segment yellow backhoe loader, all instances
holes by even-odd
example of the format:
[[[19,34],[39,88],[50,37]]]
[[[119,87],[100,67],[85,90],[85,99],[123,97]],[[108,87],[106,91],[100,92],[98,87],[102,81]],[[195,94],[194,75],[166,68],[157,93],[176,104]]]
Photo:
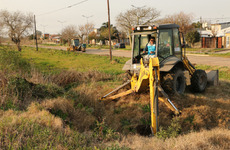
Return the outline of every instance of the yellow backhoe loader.
[[[67,51],[80,51],[85,52],[86,50],[86,44],[81,44],[83,45],[80,44],[79,39],[71,39],[71,41],[70,45],[67,49]]]
[[[207,73],[203,70],[197,69],[193,66],[187,58],[185,48],[185,43],[183,35],[179,30],[179,25],[175,24],[162,24],[158,25],[147,26],[141,25],[133,28],[132,43],[132,56],[130,60],[128,60],[122,69],[127,71],[131,78],[131,79],[111,92],[107,94],[100,99],[101,101],[108,100],[113,100],[126,95],[136,92],[140,92],[148,90],[150,91],[151,124],[151,130],[154,135],[158,130],[158,100],[159,100],[166,104],[175,114],[179,114],[180,112],[170,100],[167,93],[174,94],[183,94],[187,85],[195,92],[203,92],[208,84],[218,85],[218,70],[214,71],[207,72]],[[155,49],[155,55],[149,55],[145,53],[145,48],[147,43],[151,38],[156,38]],[[129,84],[131,84],[131,89],[124,92],[113,95],[120,89],[124,87]],[[184,50],[181,49],[184,47]]]

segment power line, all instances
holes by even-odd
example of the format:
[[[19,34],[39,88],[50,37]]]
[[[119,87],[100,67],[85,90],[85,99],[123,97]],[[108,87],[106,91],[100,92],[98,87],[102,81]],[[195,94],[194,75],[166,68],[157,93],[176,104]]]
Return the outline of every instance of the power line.
[[[222,19],[227,20],[225,19],[230,19],[230,17],[223,17],[209,18],[203,18],[202,16],[202,20],[213,20]],[[197,19],[193,19],[195,20],[193,21],[200,20],[200,18],[195,18]]]
[[[47,15],[53,13],[58,12],[56,11],[60,11],[66,9],[71,8],[78,5],[83,3],[89,0],[84,0],[82,1],[81,1],[77,3],[70,5],[69,6],[58,9],[48,12],[38,15],[39,16]]]

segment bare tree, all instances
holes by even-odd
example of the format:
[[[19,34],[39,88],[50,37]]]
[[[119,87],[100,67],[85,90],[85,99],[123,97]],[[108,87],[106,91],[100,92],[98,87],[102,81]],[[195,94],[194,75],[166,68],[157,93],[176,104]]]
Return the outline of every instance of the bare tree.
[[[1,43],[2,33],[3,31],[2,32],[3,26],[3,24],[0,19],[0,45]]]
[[[174,15],[169,15],[164,18],[163,19],[158,21],[160,23],[174,23],[179,25],[180,27],[180,31],[186,34],[188,31],[192,29],[192,25],[193,15],[191,14],[187,14],[183,12],[179,12],[181,13],[172,14]]]
[[[0,12],[0,19],[4,26],[7,30],[8,34],[11,39],[17,46],[18,51],[21,51],[21,48],[20,43],[22,38],[27,34],[28,34],[29,29],[33,28],[32,27],[33,19],[33,15],[31,14],[25,14],[19,11],[15,12],[12,12],[12,13],[5,10],[4,10]]]
[[[67,40],[69,45],[70,45],[70,40],[76,38],[78,34],[77,27],[73,25],[70,25],[66,27],[61,31],[62,39]]]
[[[79,25],[79,35],[78,33],[79,39],[80,37],[83,42],[83,37],[86,36],[87,40],[87,44],[88,42],[88,36],[94,29],[95,25],[92,23],[88,23],[84,25]]]
[[[216,25],[212,25],[214,26],[211,26],[211,32],[213,36],[213,37],[217,37],[216,36],[218,32],[218,27]]]
[[[121,30],[129,34],[130,43],[131,43],[131,39],[132,27],[136,26],[137,25],[148,25],[154,22],[156,18],[160,16],[160,12],[158,11],[154,8],[149,7],[145,8],[145,7],[143,8],[133,8],[123,13],[120,13],[116,18],[116,26]]]

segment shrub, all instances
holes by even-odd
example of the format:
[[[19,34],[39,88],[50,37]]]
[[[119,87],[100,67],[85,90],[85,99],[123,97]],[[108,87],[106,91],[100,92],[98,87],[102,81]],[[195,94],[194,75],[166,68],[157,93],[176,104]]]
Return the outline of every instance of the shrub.
[[[108,141],[112,140],[117,139],[119,138],[119,134],[114,131],[114,130],[110,128],[105,124],[104,120],[100,121],[102,122],[96,121],[96,122],[94,130],[94,132],[93,136],[97,138],[98,140],[103,141]]]
[[[26,99],[35,98],[42,98],[40,99],[47,98],[54,98],[59,96],[63,94],[64,93],[64,89],[58,86],[50,84],[45,84],[47,85],[41,84],[35,84],[26,80],[25,78],[19,77],[11,77],[8,83],[8,90],[12,91],[18,98],[18,99],[22,101]]]
[[[25,74],[30,73],[31,67],[30,62],[22,58],[19,52],[10,50],[5,50],[9,47],[4,47],[0,49],[0,70],[1,70],[9,72],[16,72],[20,74]]]
[[[160,130],[161,131],[157,132],[157,137],[162,139],[166,139],[172,137],[177,137],[179,134],[181,130],[181,126],[178,118],[173,118],[173,119],[170,126],[168,127],[167,128],[167,129],[160,128]]]

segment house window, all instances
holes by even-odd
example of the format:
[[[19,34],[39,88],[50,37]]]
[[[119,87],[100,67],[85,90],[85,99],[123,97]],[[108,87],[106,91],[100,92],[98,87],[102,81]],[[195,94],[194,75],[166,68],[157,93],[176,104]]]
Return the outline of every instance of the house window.
[[[230,42],[230,37],[228,35],[227,38],[226,43],[226,47],[227,49],[230,45],[229,46]]]

